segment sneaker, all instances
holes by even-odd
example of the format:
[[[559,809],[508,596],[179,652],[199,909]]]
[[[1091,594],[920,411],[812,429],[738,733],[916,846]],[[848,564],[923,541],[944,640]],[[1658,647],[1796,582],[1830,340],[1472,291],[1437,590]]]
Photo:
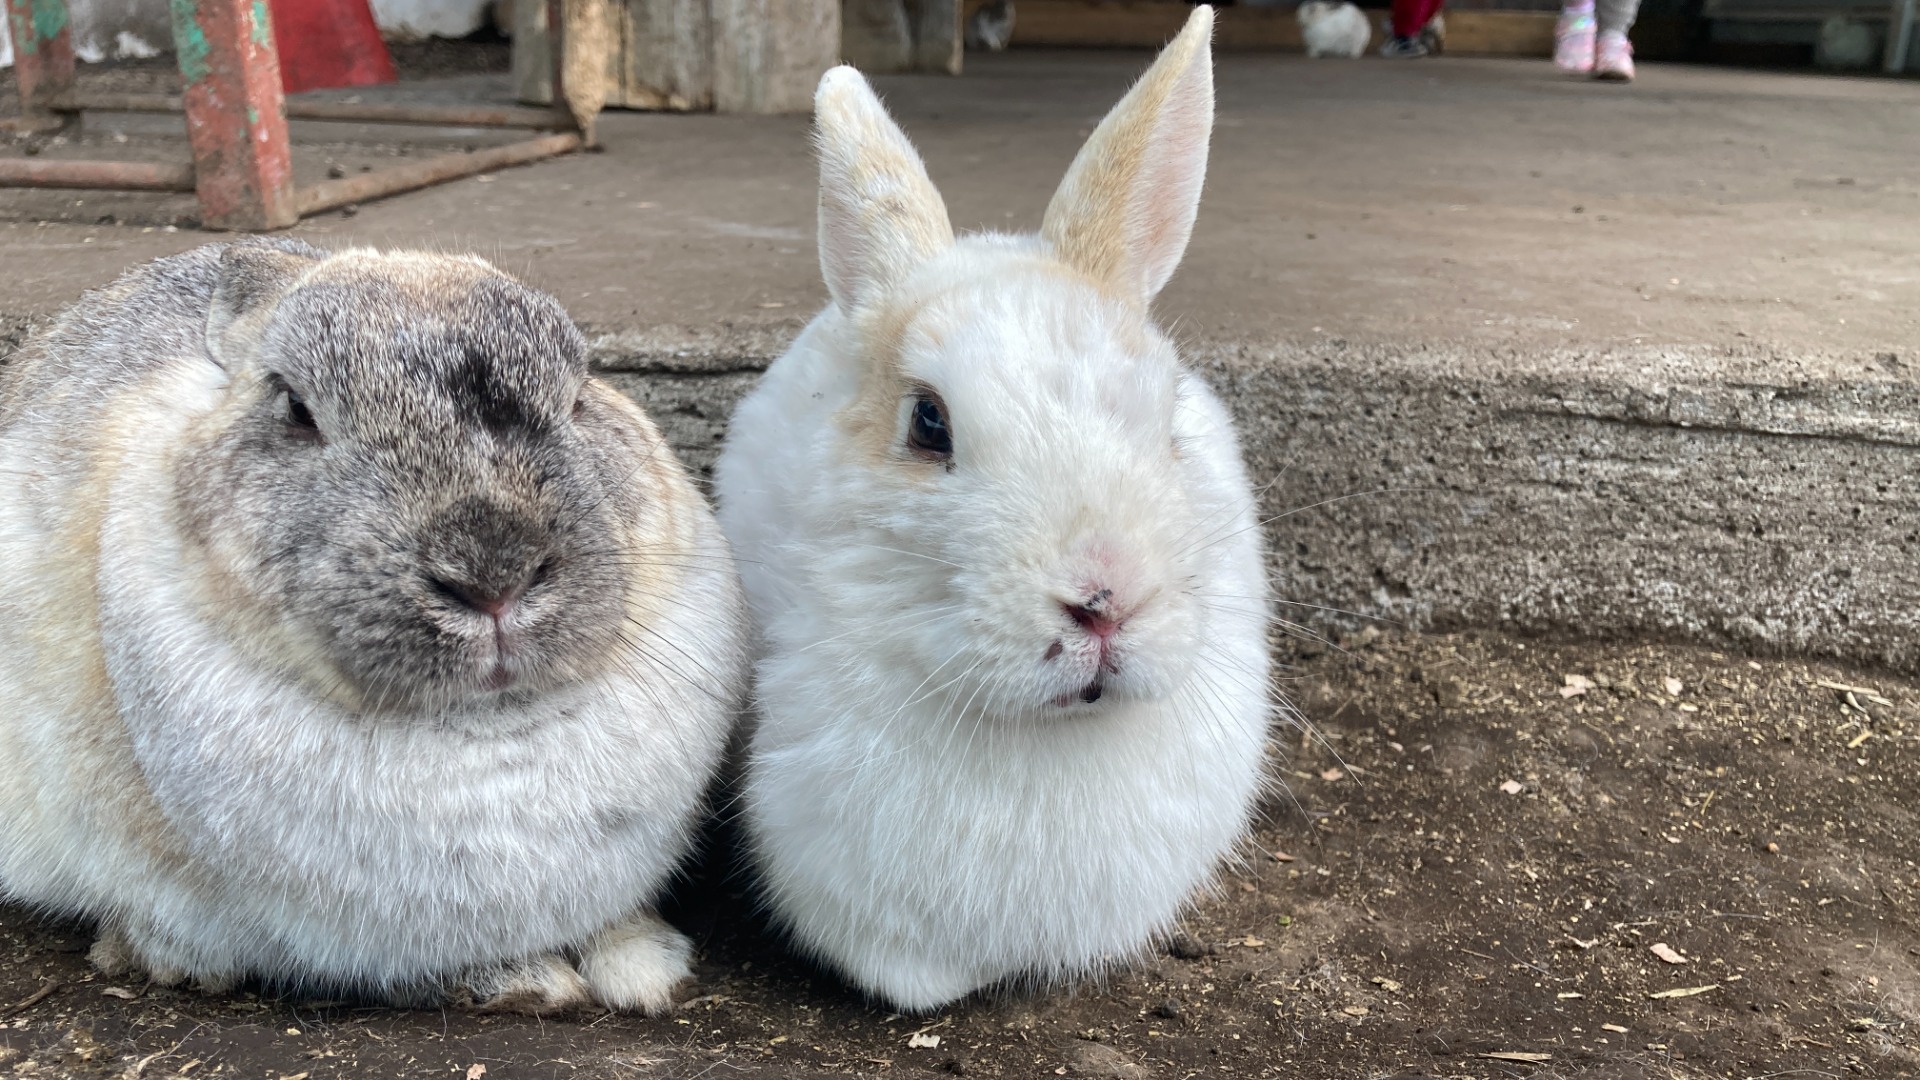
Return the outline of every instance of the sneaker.
[[[1379,50],[1381,56],[1391,58],[1413,58],[1427,56],[1430,50],[1419,37],[1391,37]]]
[[[1421,30],[1418,37],[1430,55],[1439,55],[1444,53],[1446,29],[1443,14],[1436,13]]]
[[[1610,30],[1599,35],[1593,73],[1595,78],[1608,81],[1631,82],[1635,76],[1631,44],[1624,33]]]
[[[1553,61],[1560,70],[1576,74],[1588,74],[1594,70],[1596,50],[1596,23],[1593,11],[1590,5],[1583,10],[1563,9],[1556,24]]]

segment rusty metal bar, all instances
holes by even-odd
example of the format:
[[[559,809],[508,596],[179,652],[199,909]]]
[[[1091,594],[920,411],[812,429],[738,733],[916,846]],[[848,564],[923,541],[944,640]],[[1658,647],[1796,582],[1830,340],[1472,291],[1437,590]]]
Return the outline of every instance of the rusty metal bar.
[[[38,187],[191,192],[195,190],[195,171],[191,164],[163,164],[116,161],[56,160],[32,159],[0,159],[0,187]]]
[[[549,135],[467,153],[446,154],[357,176],[322,182],[298,192],[295,201],[299,214],[304,216],[429,186],[454,179],[576,151],[582,147],[582,137],[576,132]]]
[[[574,126],[570,115],[561,110],[514,107],[456,106],[308,101],[293,98],[284,100],[288,119],[345,122],[428,125],[451,127],[488,127],[567,130]],[[182,111],[182,99],[173,95],[126,93],[90,93],[74,95],[55,107],[65,111],[100,111],[145,113],[173,113]]]
[[[50,103],[70,94],[74,83],[75,57],[71,42],[69,10],[66,0],[4,0],[14,55],[14,66],[22,114],[10,127],[23,131],[55,129],[64,121],[51,114]]]
[[[170,0],[176,51],[185,86],[183,98],[188,136],[192,149],[202,225],[209,228],[254,230],[286,227],[297,220],[282,84],[267,5],[263,0]]]
[[[571,116],[560,110],[513,107],[487,107],[288,101],[289,118],[308,120],[428,125],[452,127],[489,127],[566,130],[574,127]]]

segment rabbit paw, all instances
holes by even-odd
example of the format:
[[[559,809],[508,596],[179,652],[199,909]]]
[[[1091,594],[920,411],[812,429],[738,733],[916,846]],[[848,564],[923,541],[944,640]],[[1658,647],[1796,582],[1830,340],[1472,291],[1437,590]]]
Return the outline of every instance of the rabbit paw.
[[[673,989],[691,976],[692,942],[652,913],[642,913],[599,933],[581,946],[579,970],[600,1003],[614,1010],[654,1014],[671,1010]]]
[[[179,966],[155,962],[146,951],[136,945],[125,928],[117,924],[107,923],[100,926],[95,940],[88,953],[88,958],[95,968],[110,978],[142,977],[156,985],[170,987],[186,982],[187,972]]]
[[[536,1015],[577,1009],[592,1004],[593,995],[588,985],[566,960],[556,954],[548,953],[524,959],[471,970],[466,973],[463,988],[473,1007],[481,1011],[527,1013]]]

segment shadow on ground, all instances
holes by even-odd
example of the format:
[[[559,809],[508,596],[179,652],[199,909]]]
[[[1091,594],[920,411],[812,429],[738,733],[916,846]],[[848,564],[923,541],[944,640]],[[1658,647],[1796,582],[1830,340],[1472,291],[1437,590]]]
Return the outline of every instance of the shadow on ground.
[[[1164,952],[1136,970],[1076,992],[972,1002],[927,1019],[879,1011],[786,953],[727,877],[724,838],[677,900],[676,920],[702,943],[698,980],[674,1017],[521,1018],[372,1008],[253,995],[209,996],[104,979],[86,967],[87,929],[0,907],[0,1075],[132,1077],[811,1077],[815,1076],[1396,1077],[1895,1077],[1920,1068],[1920,875],[1913,808],[1920,805],[1920,684],[1872,673],[1671,647],[1525,642],[1492,635],[1365,635],[1299,661],[1284,678],[1324,739],[1288,731],[1273,760],[1289,791],[1271,801],[1247,853]]]

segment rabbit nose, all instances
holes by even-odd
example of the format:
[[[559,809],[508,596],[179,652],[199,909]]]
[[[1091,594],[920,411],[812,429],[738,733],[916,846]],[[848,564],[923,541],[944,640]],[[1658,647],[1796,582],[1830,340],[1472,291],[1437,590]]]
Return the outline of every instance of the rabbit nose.
[[[498,621],[504,618],[514,603],[522,597],[528,589],[526,584],[503,588],[451,581],[441,578],[431,578],[430,583],[434,589],[453,601]]]
[[[1080,604],[1062,603],[1063,610],[1087,633],[1104,642],[1118,632],[1126,619],[1114,611],[1110,602],[1113,591],[1102,588],[1090,596]]]

